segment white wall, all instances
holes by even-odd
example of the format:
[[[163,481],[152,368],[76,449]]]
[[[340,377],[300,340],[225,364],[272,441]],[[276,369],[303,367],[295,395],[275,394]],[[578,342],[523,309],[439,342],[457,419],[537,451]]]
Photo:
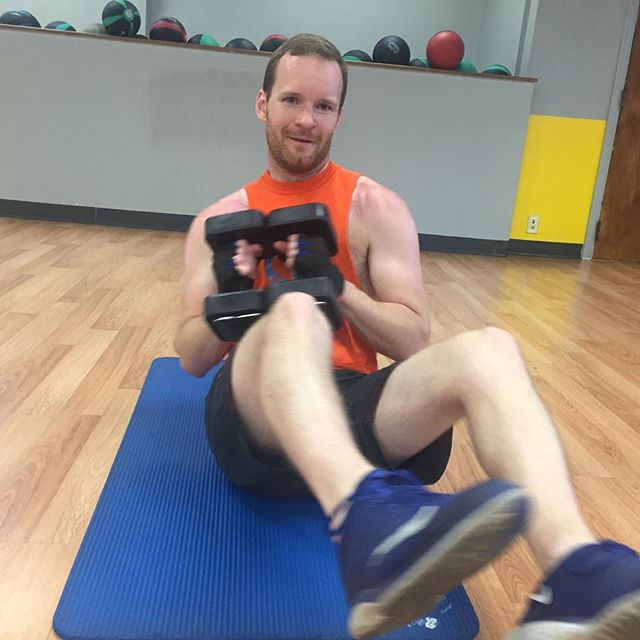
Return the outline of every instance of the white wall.
[[[413,57],[424,56],[426,44],[430,36],[438,30],[454,29],[464,38],[469,59],[473,60],[478,54],[480,31],[487,0],[322,0],[199,0],[148,0],[148,25],[160,17],[171,16],[180,20],[186,28],[190,37],[198,33],[210,33],[223,45],[234,37],[247,37],[258,46],[267,35],[277,32],[289,36],[302,32],[318,33],[330,39],[343,53],[350,49],[363,49],[371,54],[377,41],[385,35],[399,35],[409,43]],[[522,0],[512,0],[519,5]]]
[[[61,20],[67,21],[78,31],[84,31],[88,25],[101,21],[103,9],[108,0],[16,0],[10,1],[0,0],[0,14],[18,8],[28,11],[34,15],[43,27],[52,21]],[[140,12],[142,20],[141,33],[146,32],[146,0],[131,0]]]
[[[516,65],[518,51],[526,4],[526,0],[487,0],[479,40],[479,46],[476,59],[472,60],[480,71],[490,65],[495,64],[501,64],[507,66],[514,74]]]

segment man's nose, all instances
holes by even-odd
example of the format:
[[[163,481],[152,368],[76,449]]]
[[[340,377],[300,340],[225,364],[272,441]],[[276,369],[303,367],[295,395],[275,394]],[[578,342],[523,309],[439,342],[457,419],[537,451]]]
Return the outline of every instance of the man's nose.
[[[303,105],[298,112],[297,123],[308,128],[314,126],[315,122],[313,109],[313,105]]]

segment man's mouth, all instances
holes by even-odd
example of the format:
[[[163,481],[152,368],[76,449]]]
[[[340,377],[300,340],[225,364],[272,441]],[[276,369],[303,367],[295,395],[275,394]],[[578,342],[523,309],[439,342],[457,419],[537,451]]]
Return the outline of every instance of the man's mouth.
[[[314,142],[313,140],[309,139],[292,136],[289,137],[296,142],[310,144]]]

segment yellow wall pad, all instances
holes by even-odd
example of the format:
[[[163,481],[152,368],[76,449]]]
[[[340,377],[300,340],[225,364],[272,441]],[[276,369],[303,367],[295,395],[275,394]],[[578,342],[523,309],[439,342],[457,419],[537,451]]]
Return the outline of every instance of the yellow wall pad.
[[[536,115],[530,115],[519,185],[516,200],[510,238],[534,241],[575,243],[583,244],[585,236],[605,131],[606,121],[598,120]],[[539,216],[538,234],[526,234],[528,216]]]

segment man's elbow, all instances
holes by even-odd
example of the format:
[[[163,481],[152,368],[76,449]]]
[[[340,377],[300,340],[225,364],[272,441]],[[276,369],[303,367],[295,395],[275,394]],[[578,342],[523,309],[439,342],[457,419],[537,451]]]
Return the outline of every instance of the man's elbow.
[[[191,375],[197,378],[201,378],[205,376],[208,371],[209,371],[210,367],[205,367],[200,363],[192,359],[185,357],[179,357],[179,363],[182,369]]]
[[[193,350],[187,349],[183,339],[182,341],[180,334],[178,334],[174,340],[174,349],[178,357],[180,366],[184,371],[197,378],[201,378],[207,373],[211,366],[205,366],[202,359],[201,354],[194,354]]]

